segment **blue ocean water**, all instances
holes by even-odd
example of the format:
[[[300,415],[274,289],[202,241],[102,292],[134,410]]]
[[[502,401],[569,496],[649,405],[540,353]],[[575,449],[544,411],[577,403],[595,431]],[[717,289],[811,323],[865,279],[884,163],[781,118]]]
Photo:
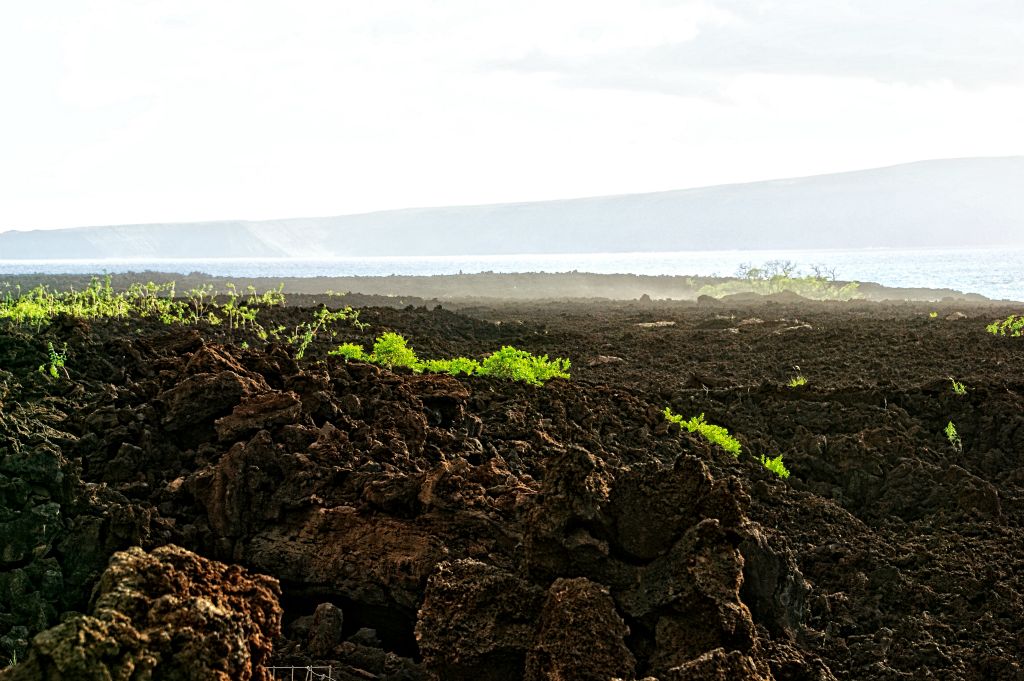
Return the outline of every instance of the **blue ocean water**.
[[[228,277],[293,277],[427,275],[490,272],[560,272],[623,273],[654,275],[733,275],[742,264],[761,265],[772,260],[792,260],[806,274],[812,265],[823,265],[843,280],[868,281],[896,287],[946,288],[984,295],[991,298],[1024,301],[1024,247],[973,249],[910,249],[662,252],[459,256],[423,256],[315,259],[288,259],[0,260],[0,278],[6,274],[49,273],[53,274],[142,272],[147,270],[183,273],[199,272]]]

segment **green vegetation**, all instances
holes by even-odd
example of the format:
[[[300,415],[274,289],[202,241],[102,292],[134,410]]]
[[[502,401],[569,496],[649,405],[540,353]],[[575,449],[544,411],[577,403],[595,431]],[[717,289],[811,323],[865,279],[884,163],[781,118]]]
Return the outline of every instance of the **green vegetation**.
[[[295,359],[303,359],[309,346],[321,331],[328,331],[332,339],[336,337],[338,333],[337,329],[332,328],[336,323],[347,322],[361,330],[365,329],[368,325],[358,320],[359,312],[347,306],[341,310],[331,311],[325,306],[315,312],[311,321],[300,323],[286,339],[289,344],[296,348]]]
[[[283,283],[278,288],[267,291],[263,294],[258,294],[253,286],[248,287],[249,297],[247,301],[242,301],[234,284],[228,282],[226,286],[227,292],[227,301],[221,305],[220,309],[227,321],[229,329],[234,330],[248,328],[256,333],[261,339],[266,340],[268,335],[261,325],[255,320],[259,309],[267,307],[284,306]]]
[[[727,428],[707,423],[703,413],[688,420],[684,419],[681,415],[674,414],[668,406],[663,411],[664,416],[670,423],[674,423],[692,433],[697,433],[713,444],[716,444],[735,457],[739,457],[741,450],[740,442],[729,434]],[[790,477],[790,472],[783,463],[783,455],[780,454],[773,459],[764,455],[759,456],[760,463],[767,469],[784,479]]]
[[[794,262],[775,260],[758,267],[748,264],[741,265],[736,274],[738,281],[732,281],[721,284],[703,286],[697,294],[718,297],[738,293],[774,294],[784,292],[792,292],[806,298],[818,300],[848,300],[861,297],[858,282],[843,283],[836,280],[835,272],[819,265],[812,266],[809,274],[799,273]]]
[[[773,472],[781,478],[785,479],[790,476],[790,471],[783,465],[783,457],[781,454],[774,458],[770,458],[764,455],[760,455],[760,461],[764,467]]]
[[[807,384],[807,379],[801,374],[797,374],[789,380],[788,385],[789,387],[794,388],[803,386]]]
[[[420,362],[420,366],[424,372],[431,373],[446,373],[454,376],[465,375],[470,376],[479,373],[481,367],[480,363],[475,360],[463,357],[458,357],[447,360],[425,360]]]
[[[557,358],[550,361],[546,355],[538,356],[506,345],[480,362],[466,357],[420,360],[403,336],[389,331],[376,339],[371,353],[367,354],[361,346],[353,343],[345,343],[330,351],[330,355],[343,357],[347,360],[364,361],[384,366],[390,369],[398,367],[408,368],[418,373],[447,373],[451,375],[486,376],[523,382],[533,385],[541,385],[553,378],[569,378],[570,363],[568,359]]]
[[[987,326],[986,330],[993,335],[1017,337],[1024,337],[1024,315],[1011,315],[1003,320],[996,320]]]
[[[368,357],[362,347],[353,343],[344,343],[333,350],[329,351],[329,355],[341,356],[347,360],[368,361]]]
[[[570,363],[568,359],[557,358],[549,362],[547,355],[537,356],[510,346],[505,346],[484,359],[476,373],[480,375],[520,381],[539,386],[552,378],[569,378]]]
[[[114,318],[126,318],[134,314],[144,318],[156,317],[166,324],[197,324],[201,322],[218,325],[226,322],[230,331],[248,329],[266,338],[255,317],[260,308],[284,305],[282,287],[258,295],[254,287],[248,287],[248,299],[243,300],[232,284],[227,285],[227,301],[222,305],[218,304],[212,286],[202,286],[189,290],[182,297],[176,294],[175,284],[135,283],[122,293],[114,291],[109,276],[103,279],[94,278],[84,290],[55,291],[41,285],[23,293],[19,287],[7,288],[0,300],[0,319],[19,326],[31,326],[37,331],[58,317],[65,316],[83,319]]]
[[[109,277],[104,282],[94,278],[84,291],[55,292],[44,286],[40,286],[23,293],[19,287],[6,290],[0,304],[0,320],[6,320],[17,325],[33,326],[38,332],[42,325],[60,316],[67,316],[87,319],[103,317],[126,317],[134,311],[143,316],[162,313],[176,313],[181,303],[175,305],[171,298],[173,294],[173,285],[138,284],[125,293],[113,293]]]
[[[934,319],[938,317],[938,313],[937,311],[933,311],[929,313],[929,317],[932,319]]]
[[[944,430],[944,431],[948,440],[956,452],[962,452],[962,442],[955,426],[950,420]]]
[[[705,422],[703,413],[688,420],[679,415],[674,414],[668,406],[663,413],[666,419],[671,422],[679,425],[692,433],[696,432],[712,444],[716,444],[737,458],[741,452],[741,444],[731,436],[726,428]]]
[[[66,379],[70,377],[65,366],[67,356],[67,343],[60,352],[56,351],[52,342],[48,342],[48,361],[38,367],[38,372],[44,375],[48,375],[55,379],[59,377],[62,371]]]
[[[283,326],[267,328],[258,320],[261,309],[284,306],[283,284],[262,294],[250,285],[243,294],[231,283],[226,284],[224,293],[219,293],[210,285],[199,286],[178,295],[174,284],[134,284],[122,292],[114,292],[109,275],[106,279],[93,278],[85,290],[54,291],[42,285],[26,292],[8,286],[0,298],[0,322],[31,327],[37,332],[58,317],[67,316],[83,319],[153,317],[168,325],[198,325],[223,326],[232,337],[248,334],[262,341],[273,339],[283,340],[295,348],[295,359],[302,359],[310,345],[320,333],[329,332],[331,339],[338,335],[337,324],[344,322],[363,330],[367,325],[359,321],[359,312],[349,307],[333,311],[324,306],[314,313],[311,321],[299,323],[289,335]]]
[[[388,332],[379,337],[374,344],[372,353],[369,358],[371,362],[392,369],[396,367],[410,368],[415,370],[419,364],[419,360],[413,350],[407,346],[407,340],[398,333]]]
[[[967,392],[967,387],[962,383],[957,381],[952,377],[948,377],[952,385],[952,389],[955,394],[959,396],[964,396]]]

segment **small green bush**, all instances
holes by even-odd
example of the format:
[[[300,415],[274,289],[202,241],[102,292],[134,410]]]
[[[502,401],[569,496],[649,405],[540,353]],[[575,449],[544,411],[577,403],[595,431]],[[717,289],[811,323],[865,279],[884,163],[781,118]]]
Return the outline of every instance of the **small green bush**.
[[[330,351],[329,355],[340,356],[348,360],[364,361],[385,366],[389,368],[402,367],[411,368],[414,372],[445,373],[453,376],[466,375],[490,376],[503,379],[520,381],[535,385],[541,385],[552,378],[569,378],[570,361],[565,359],[548,360],[547,355],[537,356],[510,346],[505,346],[481,362],[465,357],[420,360],[409,346],[407,340],[399,334],[390,332],[378,337],[369,356],[358,344],[346,343]]]
[[[325,304],[321,309],[314,313],[312,321],[299,324],[287,338],[287,342],[296,348],[295,359],[303,359],[307,349],[321,331],[327,331],[332,339],[338,335],[338,330],[332,327],[336,324],[346,321],[360,330],[364,329],[368,325],[359,321],[359,311],[348,307],[334,311],[329,310]]]
[[[962,442],[955,426],[950,420],[944,430],[944,431],[948,440],[955,451],[960,452],[962,451]]]
[[[807,379],[802,375],[798,374],[790,379],[788,383],[789,387],[794,388],[803,386],[807,384]]]
[[[65,366],[67,355],[67,344],[65,344],[63,350],[59,352],[56,351],[52,342],[48,342],[48,361],[38,367],[39,374],[48,375],[54,379],[59,378],[61,371],[67,379],[70,377]]]
[[[407,341],[402,335],[392,332],[386,332],[375,341],[369,361],[382,365],[390,369],[397,367],[414,368],[418,365],[419,361],[414,351],[407,346]]]
[[[751,292],[761,294],[771,294],[790,291],[807,298],[819,300],[849,300],[863,297],[857,282],[842,283],[836,280],[834,270],[821,266],[812,266],[810,274],[800,274],[795,263],[788,261],[772,260],[759,267],[748,264],[741,265],[734,280],[715,285],[708,285],[701,288],[697,294],[719,297],[730,294]]]
[[[480,367],[480,363],[473,359],[461,357],[445,360],[424,360],[420,362],[417,368],[428,373],[445,373],[455,376],[463,375],[470,376],[478,373]]]
[[[682,416],[672,413],[671,409],[666,407],[663,413],[668,421],[678,424],[692,433],[696,432],[712,444],[716,444],[737,458],[741,452],[741,443],[731,436],[726,428],[705,422],[703,413],[686,421]]]
[[[344,343],[328,353],[330,355],[343,357],[348,361],[354,360],[361,361],[368,361],[368,356],[362,347],[353,343]]]
[[[519,350],[511,346],[504,346],[499,350],[493,353],[482,362],[477,371],[478,375],[521,381],[529,384],[540,385],[553,378],[569,378],[570,363],[568,359],[557,358],[549,362],[547,355],[535,356],[526,351]]]
[[[783,465],[783,457],[781,454],[774,458],[770,458],[764,455],[760,455],[760,461],[764,467],[778,475],[779,477],[784,479],[790,477],[790,471]]]
[[[948,378],[951,382],[953,391],[956,395],[961,396],[965,395],[967,391],[965,384],[957,381],[952,377]]]
[[[1024,315],[1011,315],[1003,320],[996,320],[987,326],[986,330],[993,335],[1017,337],[1024,337]]]

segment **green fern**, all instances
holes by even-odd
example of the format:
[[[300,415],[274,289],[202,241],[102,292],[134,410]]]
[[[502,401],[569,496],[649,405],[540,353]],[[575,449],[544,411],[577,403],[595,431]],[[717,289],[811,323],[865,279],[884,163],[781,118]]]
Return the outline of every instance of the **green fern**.
[[[760,461],[764,467],[773,472],[781,478],[785,479],[790,476],[790,472],[783,463],[783,457],[781,454],[774,458],[770,458],[764,455],[760,455]]]
[[[732,437],[726,428],[712,424],[706,423],[703,413],[688,420],[679,415],[674,414],[668,406],[663,413],[668,421],[678,424],[689,432],[698,434],[711,443],[719,446],[736,457],[740,455],[742,449],[739,441]]]

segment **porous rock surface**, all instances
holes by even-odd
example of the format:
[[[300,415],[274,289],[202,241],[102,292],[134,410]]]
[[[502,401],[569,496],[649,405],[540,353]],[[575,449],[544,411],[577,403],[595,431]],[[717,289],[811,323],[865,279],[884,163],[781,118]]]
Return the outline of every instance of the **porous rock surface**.
[[[170,543],[237,569],[280,581],[281,632],[231,619],[210,641],[250,642],[246,658],[221,647],[219,662],[192,662],[195,679],[263,663],[331,665],[337,679],[834,679],[1019,679],[1024,583],[1021,566],[1024,428],[1020,351],[1004,343],[976,351],[975,318],[936,328],[900,308],[873,308],[758,305],[745,310],[674,308],[653,301],[645,307],[481,309],[473,317],[440,310],[364,310],[369,328],[345,330],[344,339],[367,343],[383,330],[401,331],[422,356],[480,355],[505,343],[575,360],[572,382],[556,380],[541,388],[482,378],[418,375],[327,357],[328,339],[315,342],[301,364],[282,346],[245,348],[223,328],[167,328],[152,320],[54,324],[41,335],[0,331],[0,652],[38,666],[61,639],[118,642],[100,661],[129,660],[139,675],[170,647],[132,612],[99,607],[108,563],[116,554],[146,565]],[[739,435],[746,452],[738,460],[664,422],[664,406],[687,416],[701,413]],[[70,379],[50,380],[36,372],[47,342],[69,343]],[[757,453],[784,453],[794,475],[782,482],[759,465]],[[947,394],[943,382],[949,363],[972,388],[964,399]],[[291,327],[309,318],[310,310],[285,308],[264,321]],[[953,453],[941,432],[949,418],[961,429],[966,451]],[[165,611],[173,621],[199,622],[206,611],[182,605]],[[236,593],[224,573],[206,570],[208,592]],[[158,602],[162,581],[128,581],[140,596]],[[784,387],[797,361],[812,380],[798,391]],[[724,327],[716,319],[723,312],[764,323]],[[586,358],[613,352],[624,361],[587,366]],[[635,325],[660,319],[676,322],[650,329]],[[807,329],[779,336],[776,331],[807,322]],[[256,613],[235,604],[236,611],[257,622]],[[131,597],[111,596],[128,610]]]
[[[186,681],[192,679],[269,681],[272,675],[264,668],[281,625],[280,588],[275,579],[202,558],[180,547],[167,545],[147,553],[137,546],[115,554],[95,589],[89,614],[72,614],[57,625],[36,635],[28,659],[0,675],[4,681],[77,679],[83,681],[105,681],[109,679]]]

